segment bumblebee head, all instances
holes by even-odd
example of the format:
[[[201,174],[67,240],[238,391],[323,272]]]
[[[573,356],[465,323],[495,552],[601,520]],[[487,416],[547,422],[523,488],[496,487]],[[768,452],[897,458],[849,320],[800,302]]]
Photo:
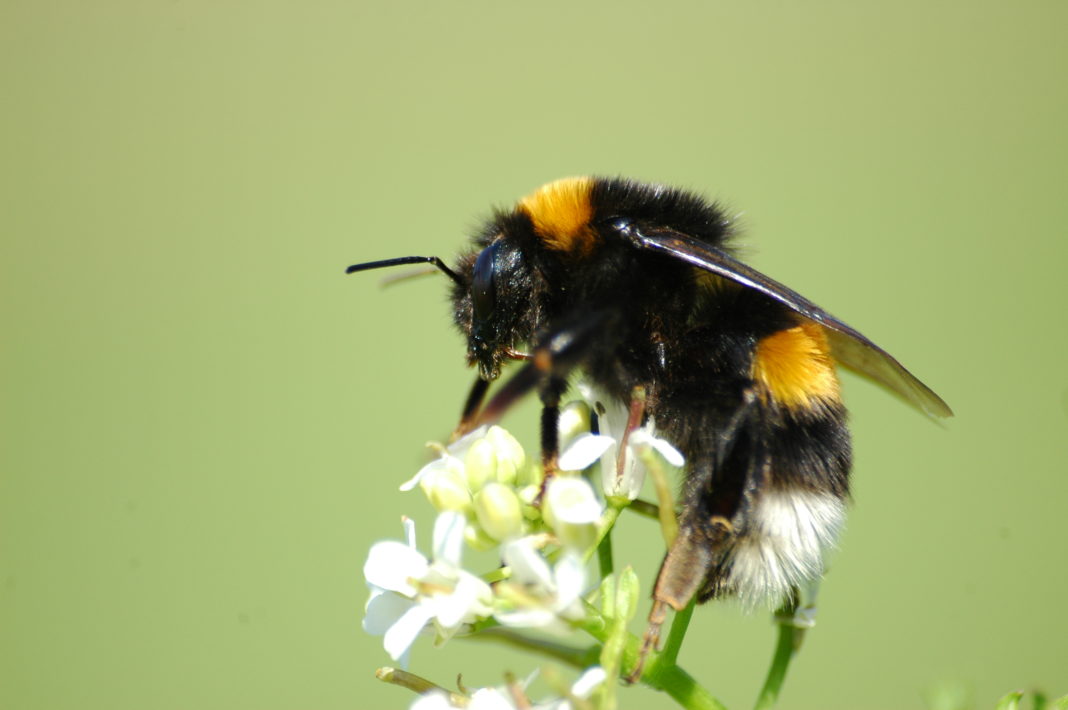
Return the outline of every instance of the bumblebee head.
[[[469,366],[478,366],[480,378],[488,382],[500,376],[502,362],[520,357],[515,348],[531,341],[534,335],[572,299],[567,278],[571,264],[584,262],[599,245],[599,236],[590,221],[594,213],[591,195],[594,183],[593,178],[566,178],[543,186],[524,198],[513,209],[497,211],[475,238],[475,250],[462,255],[453,269],[436,257],[411,256],[359,264],[349,267],[348,273],[404,264],[430,263],[452,279],[453,320],[467,339],[467,359]]]
[[[352,265],[345,272],[350,273],[407,264],[430,264],[452,279],[453,320],[468,340],[467,357],[469,366],[477,366],[482,379],[488,381],[499,378],[502,361],[516,358],[515,346],[529,341],[540,318],[540,307],[545,291],[544,279],[536,277],[537,269],[524,260],[517,242],[507,237],[507,230],[499,224],[491,223],[494,228],[493,236],[480,239],[482,250],[462,255],[455,269],[449,267],[438,257],[413,256],[396,258]]]
[[[502,361],[510,359],[517,345],[528,340],[533,330],[534,279],[529,265],[523,258],[517,244],[500,234],[478,252],[462,257],[459,266],[460,282],[453,288],[454,320],[467,338],[467,357],[469,365],[478,367],[480,378],[489,381],[499,377]]]

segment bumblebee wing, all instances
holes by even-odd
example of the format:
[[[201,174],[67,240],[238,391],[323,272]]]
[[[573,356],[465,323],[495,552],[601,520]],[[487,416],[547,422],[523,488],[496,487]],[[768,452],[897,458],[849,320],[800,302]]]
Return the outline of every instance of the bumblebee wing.
[[[861,340],[848,333],[826,326],[825,328],[834,358],[845,367],[874,381],[933,418],[953,417],[953,412],[948,404],[890,355],[866,338]]]
[[[620,227],[620,233],[640,249],[663,253],[762,293],[824,327],[827,332],[833,355],[840,364],[872,380],[932,417],[952,417],[952,410],[943,400],[888,353],[859,332],[791,289],[741,262],[723,250],[683,233],[665,229],[642,231],[631,225]]]

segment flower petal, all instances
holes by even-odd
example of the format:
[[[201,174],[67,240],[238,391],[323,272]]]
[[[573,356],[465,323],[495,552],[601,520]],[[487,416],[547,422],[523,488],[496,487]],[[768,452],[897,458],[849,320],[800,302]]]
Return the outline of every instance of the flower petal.
[[[558,608],[563,608],[568,606],[582,595],[586,581],[586,573],[585,566],[580,555],[576,553],[568,551],[561,557],[554,570],[554,579],[557,592]]]
[[[670,465],[678,467],[682,466],[685,462],[683,455],[671,444],[664,439],[652,436],[641,430],[638,430],[633,435],[635,445],[647,444],[660,454]]]
[[[490,609],[488,603],[492,598],[492,590],[485,581],[460,569],[459,578],[452,593],[448,595],[442,595],[435,598],[438,603],[435,606],[436,619],[441,626],[449,630],[454,630],[462,624],[487,616]]]
[[[393,593],[386,592],[372,595],[365,607],[365,616],[362,624],[364,631],[372,635],[383,635],[416,603],[412,600]]]
[[[414,489],[422,480],[427,475],[439,469],[444,467],[443,460],[439,458],[432,461],[423,466],[413,477],[400,485],[399,490],[404,492]]]
[[[534,584],[548,589],[553,586],[552,572],[548,564],[535,548],[531,537],[526,537],[505,544],[502,552],[502,556],[505,562],[511,569],[512,579],[523,584]]]
[[[558,460],[558,465],[561,470],[568,471],[578,471],[583,470],[594,463],[611,448],[616,444],[615,439],[608,436],[587,433],[577,436],[561,454]]]
[[[409,547],[413,549],[417,549],[415,521],[405,516],[402,520],[405,533],[405,538]]]
[[[545,608],[528,608],[514,611],[499,611],[494,614],[494,618],[502,625],[513,628],[542,629],[549,629],[560,623],[555,613]]]
[[[398,541],[380,541],[371,547],[364,568],[364,576],[369,584],[412,597],[418,592],[408,581],[413,578],[418,579],[424,576],[429,568],[429,563],[422,554],[405,544]]]
[[[464,515],[450,510],[439,514],[435,521],[433,533],[433,557],[436,562],[444,562],[458,568],[461,564],[464,535],[466,524],[466,519]]]
[[[607,675],[604,669],[600,666],[592,666],[581,675],[572,686],[571,690],[571,694],[580,699],[587,699],[596,689],[596,688],[606,680]]]
[[[487,434],[489,427],[483,425],[463,436],[458,440],[447,447],[447,450],[450,455],[462,461],[465,457],[468,450],[474,442],[485,437]]]
[[[409,710],[453,710],[455,706],[451,704],[447,693],[441,690],[435,689],[421,695],[409,706]]]
[[[383,645],[386,651],[394,661],[399,660],[412,644],[417,636],[432,618],[433,614],[429,609],[421,605],[414,605],[398,619],[390,629],[384,634]]]
[[[468,710],[516,710],[516,705],[512,703],[508,696],[496,688],[482,688],[473,692],[468,705]]]

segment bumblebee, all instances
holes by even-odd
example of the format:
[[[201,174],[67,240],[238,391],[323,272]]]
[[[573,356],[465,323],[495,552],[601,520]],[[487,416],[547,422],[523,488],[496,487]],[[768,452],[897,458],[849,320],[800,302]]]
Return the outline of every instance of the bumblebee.
[[[656,581],[645,649],[654,644],[668,607],[682,611],[689,603],[732,594],[750,602],[781,602],[796,586],[822,574],[822,553],[837,538],[848,496],[852,449],[835,364],[859,372],[934,418],[953,414],[944,401],[871,340],[801,295],[739,261],[731,246],[732,224],[719,206],[685,190],[617,178],[579,177],[549,183],[489,219],[452,268],[436,257],[405,257],[354,265],[348,272],[412,263],[430,263],[452,279],[453,320],[467,341],[467,361],[480,373],[464,406],[459,430],[495,419],[521,396],[535,389],[542,402],[541,447],[547,476],[556,469],[558,409],[570,375],[578,368],[608,398],[630,408],[630,429],[652,419],[659,434],[685,455],[685,475],[681,485],[678,535],[665,556]],[[525,362],[483,408],[487,388],[511,359]]]

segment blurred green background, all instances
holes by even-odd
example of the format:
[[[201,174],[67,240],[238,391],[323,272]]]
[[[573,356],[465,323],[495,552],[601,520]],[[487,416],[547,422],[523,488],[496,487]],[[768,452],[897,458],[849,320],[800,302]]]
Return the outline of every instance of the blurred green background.
[[[1065,226],[1068,222],[1068,5],[1062,2],[565,3],[211,2],[68,2],[3,0],[0,4],[0,269],[0,432],[0,708],[406,708],[409,695],[372,677],[389,658],[359,627],[366,593],[360,568],[373,540],[400,536],[400,515],[414,515],[427,542],[432,515],[420,496],[396,490],[423,462],[423,442],[449,432],[469,382],[459,338],[448,323],[444,279],[429,278],[381,291],[376,276],[344,277],[349,262],[412,254],[454,255],[480,217],[550,179],[573,174],[619,174],[700,189],[741,213],[751,263],[824,305],[890,350],[949,401],[959,415],[940,428],[858,378],[845,378],[856,436],[855,506],[823,592],[819,624],[791,671],[781,706],[789,708],[921,708],[937,687],[965,694],[981,709],[1014,687],[1068,693],[1068,403]],[[774,633],[767,616],[722,605],[697,612],[681,661],[733,709],[751,706],[770,658]],[[422,641],[412,668],[448,686],[461,671],[470,686],[498,684],[504,669],[525,675],[537,661],[487,645],[456,640],[438,652]],[[627,519],[617,550],[651,581],[660,556],[649,522]],[[527,404],[505,423],[530,446],[536,442],[534,408]],[[627,690],[629,707],[672,707],[666,697]]]

